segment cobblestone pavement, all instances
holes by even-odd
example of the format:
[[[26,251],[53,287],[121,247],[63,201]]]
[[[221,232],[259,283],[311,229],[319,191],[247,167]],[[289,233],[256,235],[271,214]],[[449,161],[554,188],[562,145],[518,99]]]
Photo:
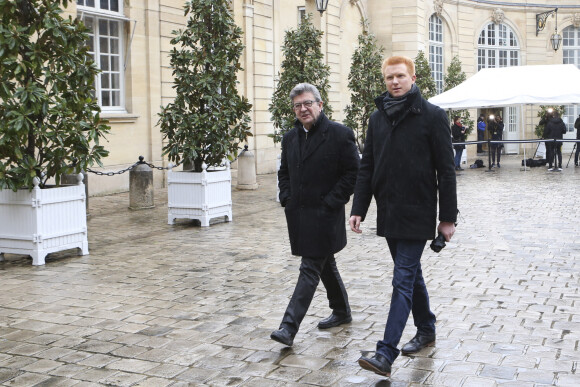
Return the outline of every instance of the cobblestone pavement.
[[[423,257],[423,269],[437,318],[437,344],[413,356],[400,356],[394,364],[392,378],[382,378],[357,366],[357,358],[371,350],[382,336],[390,300],[392,267],[384,239],[375,236],[374,209],[363,224],[363,235],[348,232],[349,244],[337,257],[353,310],[353,323],[325,331],[316,329],[317,321],[329,314],[325,293],[320,287],[291,349],[269,339],[270,332],[278,327],[297,278],[299,259],[290,255],[283,211],[275,201],[275,175],[259,176],[258,191],[233,191],[234,222],[215,222],[207,229],[185,220],[167,226],[166,191],[156,190],[156,209],[139,211],[128,211],[129,194],[90,198],[89,239],[90,256],[76,256],[74,250],[49,256],[45,266],[32,267],[30,258],[7,254],[0,266],[0,386],[134,386],[305,386],[396,386],[419,385],[452,386],[580,386],[580,239],[580,212],[577,204],[580,168],[569,167],[560,172],[547,172],[544,167],[522,172],[519,157],[504,157],[502,168],[489,173],[483,169],[462,171],[457,175],[461,218],[454,240],[438,255],[427,249]],[[415,334],[411,318],[403,337],[403,344]]]

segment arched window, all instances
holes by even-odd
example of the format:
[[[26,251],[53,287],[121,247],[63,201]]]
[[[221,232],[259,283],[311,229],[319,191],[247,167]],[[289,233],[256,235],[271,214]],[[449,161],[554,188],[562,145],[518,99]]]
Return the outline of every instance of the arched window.
[[[562,31],[563,41],[563,64],[575,64],[580,70],[580,28],[569,26]],[[565,122],[567,122],[568,131],[574,131],[574,123],[580,112],[580,106],[576,104],[577,105],[567,105],[564,117]]]
[[[435,81],[437,95],[443,91],[443,77],[444,71],[443,67],[444,61],[443,52],[443,27],[442,20],[437,15],[433,14],[429,20],[429,63],[432,77]]]
[[[519,54],[520,46],[514,33],[509,26],[502,24],[489,23],[481,31],[478,42],[478,71],[484,68],[491,68],[517,66],[519,65]]]

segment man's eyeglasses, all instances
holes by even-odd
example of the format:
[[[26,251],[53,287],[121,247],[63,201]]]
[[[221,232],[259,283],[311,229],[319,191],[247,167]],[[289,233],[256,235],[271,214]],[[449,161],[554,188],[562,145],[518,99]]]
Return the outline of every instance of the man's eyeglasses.
[[[297,103],[293,104],[294,111],[295,110],[300,110],[302,107],[303,106],[307,108],[309,108],[317,101],[308,100],[301,103]]]

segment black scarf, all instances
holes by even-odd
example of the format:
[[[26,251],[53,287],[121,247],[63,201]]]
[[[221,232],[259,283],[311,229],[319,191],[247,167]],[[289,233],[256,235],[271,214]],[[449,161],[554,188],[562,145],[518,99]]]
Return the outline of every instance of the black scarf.
[[[419,93],[418,87],[413,82],[411,89],[404,95],[400,97],[391,97],[388,92],[383,99],[383,107],[386,113],[389,118],[394,119],[398,118],[408,105],[407,103],[408,99],[410,101],[414,100],[415,95]]]

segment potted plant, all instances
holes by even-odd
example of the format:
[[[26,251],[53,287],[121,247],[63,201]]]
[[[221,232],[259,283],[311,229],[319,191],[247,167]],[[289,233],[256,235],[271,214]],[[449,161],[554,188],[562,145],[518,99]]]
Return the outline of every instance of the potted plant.
[[[68,5],[67,1],[18,0],[0,2],[1,25],[0,33],[0,252],[32,255],[34,265],[44,265],[46,254],[77,247],[83,255],[88,253],[85,200],[85,193],[81,175],[77,185],[65,187],[60,186],[60,175],[83,171],[95,163],[99,164],[108,153],[98,142],[110,130],[99,118],[99,107],[93,95],[93,84],[98,71],[89,53],[87,28],[78,20],[62,17],[62,8]]]
[[[247,98],[239,95],[237,89],[237,73],[241,68],[239,61],[244,48],[241,39],[242,31],[235,23],[227,0],[191,0],[184,5],[185,16],[189,16],[185,30],[174,31],[171,42],[170,63],[173,68],[175,99],[161,110],[159,122],[160,130],[166,142],[163,151],[170,161],[185,164],[184,171],[168,172],[168,223],[172,224],[176,218],[200,219],[202,226],[209,226],[209,218],[225,216],[232,221],[231,200],[231,173],[228,162],[235,158],[241,142],[251,136],[249,112],[251,108]]]

